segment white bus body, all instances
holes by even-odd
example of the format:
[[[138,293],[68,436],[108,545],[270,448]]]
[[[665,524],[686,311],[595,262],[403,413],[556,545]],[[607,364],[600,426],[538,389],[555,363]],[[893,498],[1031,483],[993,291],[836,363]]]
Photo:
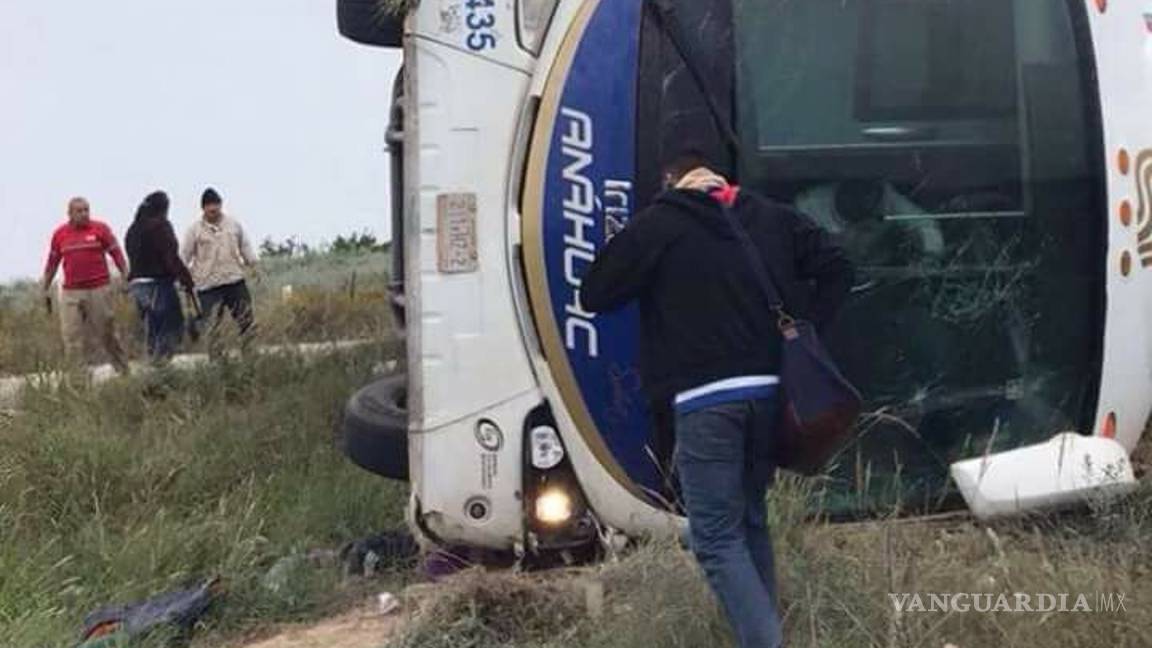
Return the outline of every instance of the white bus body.
[[[655,169],[683,142],[725,149],[708,93],[740,138],[740,183],[796,204],[843,239],[863,277],[828,342],[870,402],[864,442],[844,455],[828,480],[827,508],[850,516],[893,504],[933,510],[966,500],[978,514],[1001,514],[1067,502],[1096,487],[1124,489],[1133,479],[1125,457],[1137,446],[1152,405],[1152,2],[1086,0],[836,0],[672,2],[693,48],[680,52],[650,1],[630,0],[423,0],[375,43],[404,47],[403,87],[397,96],[398,230],[407,356],[405,420],[391,431],[361,427],[349,444],[353,459],[369,468],[390,462],[364,453],[407,452],[407,471],[380,471],[411,480],[414,521],[436,541],[501,549],[562,548],[618,533],[628,536],[675,531],[681,524],[663,468],[668,458],[650,430],[667,425],[642,397],[635,369],[635,315],[592,316],[578,307],[579,275],[613,231],[653,197]],[[692,80],[685,56],[709,78],[710,89]],[[1108,470],[1084,473],[1085,460],[1114,463]],[[1065,432],[1099,440],[1069,445]]]

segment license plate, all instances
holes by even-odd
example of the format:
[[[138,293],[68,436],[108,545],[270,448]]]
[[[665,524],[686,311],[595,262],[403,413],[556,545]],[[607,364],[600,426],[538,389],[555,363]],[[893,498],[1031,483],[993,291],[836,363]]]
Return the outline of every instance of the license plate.
[[[477,204],[476,194],[470,193],[440,194],[437,201],[438,221],[438,270],[442,273],[454,274],[476,272],[478,268],[477,230],[476,226]]]

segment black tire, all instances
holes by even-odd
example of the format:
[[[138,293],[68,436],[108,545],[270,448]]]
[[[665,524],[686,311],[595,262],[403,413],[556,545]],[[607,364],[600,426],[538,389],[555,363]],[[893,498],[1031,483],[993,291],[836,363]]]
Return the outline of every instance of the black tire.
[[[339,30],[342,35],[350,40],[364,45],[394,48],[402,47],[404,15],[388,12],[381,7],[383,3],[378,0],[337,0],[337,17]]]
[[[407,396],[407,378],[405,373],[382,378],[364,387],[351,397],[346,405],[343,426],[343,448],[346,455],[357,465],[380,476],[401,481],[409,481],[408,444],[407,430],[408,418],[406,406]]]

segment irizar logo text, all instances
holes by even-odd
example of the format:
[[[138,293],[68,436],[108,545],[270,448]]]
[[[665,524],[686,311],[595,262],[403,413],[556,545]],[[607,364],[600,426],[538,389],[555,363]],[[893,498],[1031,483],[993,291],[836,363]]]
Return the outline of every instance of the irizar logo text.
[[[602,197],[590,173],[594,160],[594,122],[588,113],[568,107],[561,107],[560,139],[563,167],[564,194],[562,204],[565,223],[563,270],[570,297],[565,305],[565,347],[571,351],[581,351],[591,358],[599,357],[599,332],[595,323],[595,314],[585,311],[580,303],[580,278],[594,259],[601,242],[594,240],[597,214],[603,214],[606,238],[610,238],[624,227],[631,213],[632,183],[626,180],[605,179]]]
[[[1101,592],[1088,594],[1050,593],[986,593],[893,593],[887,594],[896,613],[931,612],[976,612],[980,613],[1001,612],[1019,613],[1024,612],[1040,612],[1121,613],[1127,611],[1126,595],[1121,593],[1105,593]]]

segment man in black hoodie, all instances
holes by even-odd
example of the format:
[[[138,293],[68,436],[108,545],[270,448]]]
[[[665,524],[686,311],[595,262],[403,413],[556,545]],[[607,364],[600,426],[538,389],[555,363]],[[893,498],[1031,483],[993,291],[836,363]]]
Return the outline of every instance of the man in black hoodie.
[[[745,252],[727,220],[729,213],[741,221],[756,245],[790,313],[813,321],[818,328],[830,321],[849,291],[853,272],[845,256],[813,222],[797,211],[731,185],[698,153],[686,153],[666,169],[666,182],[671,187],[608,243],[581,281],[581,302],[589,312],[611,311],[638,299],[640,314],[640,368],[645,390],[655,407],[671,404],[675,417],[676,465],[689,520],[692,548],[744,648],[775,648],[782,637],[778,612],[772,548],[766,521],[765,496],[774,471],[772,439],[777,417],[781,340],[775,315],[758,285]]]
[[[149,357],[155,364],[170,359],[182,339],[184,323],[183,311],[175,285],[178,281],[187,293],[192,294],[193,284],[191,274],[179,255],[178,245],[173,228],[168,218],[170,202],[167,194],[158,191],[148,195],[139,207],[134,220],[124,239],[130,265],[129,281],[139,314],[145,329]]]

